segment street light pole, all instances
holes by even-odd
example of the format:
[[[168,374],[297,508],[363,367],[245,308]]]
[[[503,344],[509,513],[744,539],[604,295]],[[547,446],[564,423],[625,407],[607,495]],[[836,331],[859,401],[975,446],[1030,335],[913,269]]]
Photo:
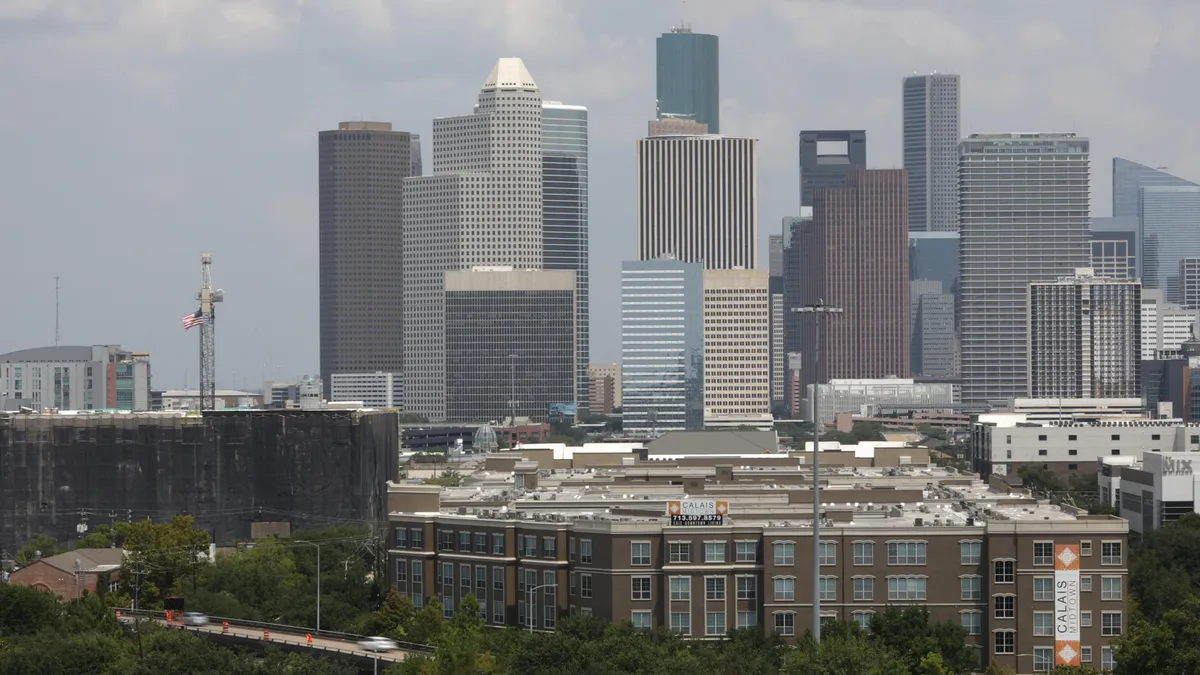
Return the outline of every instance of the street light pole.
[[[529,601],[527,604],[527,623],[531,634],[533,633],[536,622],[535,605],[536,591],[547,588],[557,588],[557,583],[545,584],[528,589],[529,597]]]
[[[317,560],[316,575],[317,579],[316,600],[316,609],[317,613],[316,622],[316,632],[319,636],[320,631],[321,597],[321,567],[320,544],[311,541],[295,540],[298,543],[313,545],[317,550]]]
[[[812,406],[813,414],[813,459],[812,463],[813,479],[813,554],[812,558],[813,592],[813,620],[812,631],[816,644],[820,643],[821,636],[820,581],[820,529],[819,446],[821,431],[821,422],[819,406],[819,394],[820,378],[819,365],[821,349],[821,317],[826,314],[842,314],[844,309],[826,306],[823,299],[814,304],[791,308],[793,312],[814,314],[816,321],[816,332],[813,369],[814,375],[813,379],[814,385]]]

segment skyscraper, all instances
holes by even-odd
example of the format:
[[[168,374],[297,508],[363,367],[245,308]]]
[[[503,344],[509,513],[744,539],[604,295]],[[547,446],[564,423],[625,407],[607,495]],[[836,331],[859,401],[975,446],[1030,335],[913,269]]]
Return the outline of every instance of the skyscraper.
[[[643,261],[627,261],[622,264],[622,388],[623,428],[627,433],[648,435],[674,430],[698,430],[704,427],[704,326],[703,265],[670,259]]]
[[[1200,185],[1186,186],[1144,186],[1140,191],[1141,273],[1145,287],[1163,290],[1170,302],[1183,303],[1182,282],[1179,275],[1180,263],[1184,258],[1200,256]]]
[[[653,260],[668,254],[683,262],[703,262],[706,269],[757,268],[758,169],[757,139],[716,136],[660,136],[637,140],[636,148],[637,170],[637,243],[639,260]]]
[[[800,223],[791,243],[801,251],[799,306],[821,302],[844,309],[844,314],[822,322],[820,372],[808,366],[814,363],[816,328],[811,317],[800,324],[804,384],[824,383],[833,378],[855,378],[908,377],[910,366],[910,308],[908,262],[907,188],[904,170],[851,169],[845,174],[845,187],[821,188],[814,192],[813,220]]]
[[[1112,217],[1117,218],[1138,218],[1140,211],[1140,190],[1145,187],[1196,187],[1196,183],[1167,173],[1166,167],[1151,167],[1119,157],[1114,157],[1112,165]]]
[[[1074,274],[1074,269],[1086,267],[1089,256],[1089,141],[1072,133],[992,133],[971,135],[960,144],[960,257],[959,316],[963,404],[981,407],[1028,394],[1028,284]]]
[[[500,58],[482,87],[475,113],[433,120],[432,174],[404,181],[404,301],[405,411],[436,420],[446,419],[446,368],[477,368],[479,364],[446,362],[445,272],[481,266],[511,266],[521,269],[541,269],[543,258],[543,201],[542,100],[537,86],[520,58]]]
[[[903,82],[903,159],[909,187],[909,228],[914,231],[957,231],[958,205],[958,154],[960,110],[960,76],[955,74],[936,73],[906,77]]]
[[[704,303],[704,422],[706,427],[720,426],[737,427],[771,422],[771,301],[768,270],[750,269],[709,269],[703,273]]]
[[[657,38],[657,117],[661,119],[669,115],[688,118],[706,125],[708,133],[719,134],[719,41],[717,36],[692,32],[689,27],[676,27]]]
[[[813,207],[813,193],[820,188],[844,187],[847,170],[866,167],[866,132],[862,130],[801,130],[799,137],[799,152],[801,207]]]
[[[328,388],[333,373],[403,372],[403,307],[404,281],[403,250],[403,182],[412,172],[412,136],[406,132],[393,131],[390,122],[341,122],[336,130],[321,131],[318,136],[319,190],[319,317],[321,378]]]
[[[1140,396],[1141,284],[1136,280],[1114,280],[1095,277],[1091,269],[1078,269],[1073,276],[1064,277],[1052,282],[1033,282],[1028,287],[1029,317],[1029,395],[1034,398],[1135,398]]]
[[[575,305],[577,314],[575,336],[577,373],[576,377],[577,393],[574,400],[582,410],[587,408],[589,396],[587,367],[590,362],[588,184],[588,112],[586,107],[543,100],[542,109],[543,192],[543,268],[549,270],[574,270],[576,286]]]

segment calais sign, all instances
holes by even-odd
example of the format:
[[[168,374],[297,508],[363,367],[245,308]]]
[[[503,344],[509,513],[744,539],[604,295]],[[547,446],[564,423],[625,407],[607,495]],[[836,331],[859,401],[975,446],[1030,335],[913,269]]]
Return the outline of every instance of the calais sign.
[[[666,504],[671,525],[689,526],[722,525],[724,515],[728,514],[728,501],[690,499],[688,500],[670,501]]]
[[[1080,561],[1078,545],[1055,545],[1054,600],[1055,652],[1055,664],[1059,666],[1080,666]]]

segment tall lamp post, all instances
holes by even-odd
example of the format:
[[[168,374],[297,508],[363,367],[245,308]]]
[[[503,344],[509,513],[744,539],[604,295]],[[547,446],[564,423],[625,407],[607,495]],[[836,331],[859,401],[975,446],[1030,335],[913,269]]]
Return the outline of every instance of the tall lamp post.
[[[317,579],[316,600],[316,609],[317,613],[316,622],[316,633],[320,634],[321,588],[321,579],[320,544],[315,542],[303,540],[294,540],[294,543],[313,545],[317,550],[317,560],[316,575]]]
[[[820,376],[819,365],[821,350],[821,332],[822,316],[843,314],[844,309],[826,306],[823,299],[814,304],[791,308],[792,312],[814,314],[816,321],[816,333],[813,365],[814,379],[814,388],[812,405],[813,415],[813,459],[812,463],[813,479],[813,555],[812,559],[813,591],[813,625],[812,630],[815,641],[819,644],[821,639],[820,578],[820,515],[819,468],[819,446],[821,430],[821,423],[819,405],[819,394]]]
[[[536,621],[535,603],[536,599],[536,592],[542,589],[551,588],[557,588],[557,583],[545,584],[528,589],[529,599],[527,606],[527,621],[530,633],[534,632]]]

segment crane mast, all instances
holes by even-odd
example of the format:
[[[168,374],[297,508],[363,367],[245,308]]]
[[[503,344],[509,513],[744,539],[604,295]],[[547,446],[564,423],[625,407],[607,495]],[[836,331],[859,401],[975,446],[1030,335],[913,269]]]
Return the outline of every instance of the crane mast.
[[[202,277],[201,286],[198,296],[203,322],[200,326],[200,410],[216,410],[215,341],[215,303],[223,301],[223,290],[213,290],[211,267],[213,257],[209,254],[201,254]]]

